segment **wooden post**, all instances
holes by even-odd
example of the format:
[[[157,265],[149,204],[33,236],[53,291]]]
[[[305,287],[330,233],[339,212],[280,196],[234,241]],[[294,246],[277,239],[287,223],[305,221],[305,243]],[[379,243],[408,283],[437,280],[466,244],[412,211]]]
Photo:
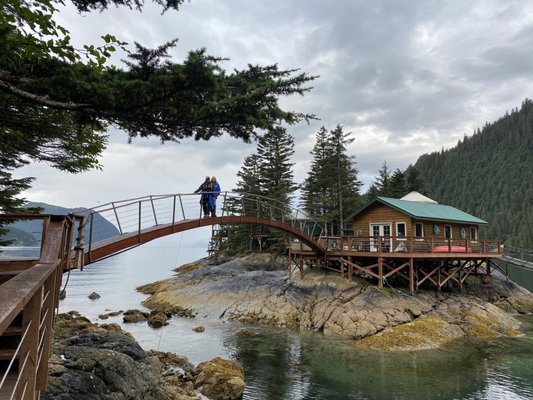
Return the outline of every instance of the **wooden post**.
[[[413,258],[411,257],[409,261],[409,279],[410,291],[411,295],[414,295],[415,290],[414,277],[414,267]]]
[[[291,270],[292,256],[291,247],[289,247],[288,267],[288,275],[289,283],[291,280]]]
[[[382,257],[378,257],[378,269],[379,281],[378,285],[381,290],[383,287],[383,259]]]
[[[463,269],[468,263],[468,261],[465,261],[465,263],[460,263],[459,268],[458,274],[459,280],[459,285],[460,291],[462,294],[463,290],[462,273]]]

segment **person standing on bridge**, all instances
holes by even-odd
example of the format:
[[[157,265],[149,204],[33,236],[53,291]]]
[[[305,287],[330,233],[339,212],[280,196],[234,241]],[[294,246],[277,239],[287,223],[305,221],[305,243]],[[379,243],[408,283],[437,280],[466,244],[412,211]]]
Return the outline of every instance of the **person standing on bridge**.
[[[209,217],[211,210],[211,204],[214,204],[214,200],[212,200],[212,189],[211,180],[208,175],[205,180],[194,193],[201,193],[200,203],[202,207],[204,215],[204,218]]]
[[[211,211],[211,215],[212,217],[216,217],[216,200],[221,191],[220,185],[217,181],[215,176],[214,175],[211,179],[211,190],[212,190],[210,202]]]

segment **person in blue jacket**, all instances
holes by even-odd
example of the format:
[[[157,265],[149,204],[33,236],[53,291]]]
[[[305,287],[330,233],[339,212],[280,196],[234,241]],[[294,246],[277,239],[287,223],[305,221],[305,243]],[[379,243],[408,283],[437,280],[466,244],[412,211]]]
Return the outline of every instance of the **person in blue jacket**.
[[[221,191],[220,185],[219,184],[215,176],[214,175],[211,179],[211,187],[210,200],[209,200],[211,212],[211,217],[216,217],[216,200]]]

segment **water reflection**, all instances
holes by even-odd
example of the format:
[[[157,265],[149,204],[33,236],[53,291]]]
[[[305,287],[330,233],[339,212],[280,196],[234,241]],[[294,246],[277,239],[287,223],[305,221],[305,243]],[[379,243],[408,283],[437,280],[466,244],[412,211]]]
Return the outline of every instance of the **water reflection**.
[[[444,399],[533,399],[533,372],[530,368],[533,364],[532,337],[502,340],[486,344],[468,342],[458,343],[441,350],[400,353],[379,353],[364,351],[356,348],[348,341],[326,339],[320,335],[307,334],[295,335],[285,331],[263,328],[258,335],[234,335],[226,344],[232,351],[232,355],[245,368],[247,386],[244,399]]]

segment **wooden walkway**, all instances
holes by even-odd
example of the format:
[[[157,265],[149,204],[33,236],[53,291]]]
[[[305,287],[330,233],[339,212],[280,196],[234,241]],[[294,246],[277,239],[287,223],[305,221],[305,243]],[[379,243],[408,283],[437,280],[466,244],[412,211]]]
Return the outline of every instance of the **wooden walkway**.
[[[522,268],[532,271],[533,271],[533,263],[528,261],[505,255],[501,257],[501,261]]]

